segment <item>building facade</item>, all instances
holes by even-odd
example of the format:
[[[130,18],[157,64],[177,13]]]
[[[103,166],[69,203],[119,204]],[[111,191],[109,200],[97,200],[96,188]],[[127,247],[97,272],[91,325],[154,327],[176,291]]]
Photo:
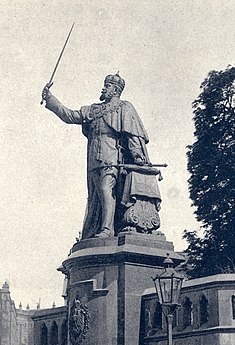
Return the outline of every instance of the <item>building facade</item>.
[[[28,305],[25,311],[20,303],[19,309],[16,308],[14,302],[11,298],[10,292],[9,285],[5,282],[0,290],[0,345],[34,345],[33,335],[34,333],[34,326],[33,321],[31,317],[35,312],[35,310],[30,310]]]
[[[20,305],[18,310],[17,308],[17,335],[18,345],[34,345],[34,325],[33,321],[31,317],[35,312],[35,310],[30,310],[29,306],[27,306],[26,310],[23,310],[21,304]]]
[[[38,310],[32,317],[34,324],[34,345],[67,345],[67,332],[68,334],[67,325],[67,306],[60,307],[47,309]]]
[[[206,345],[210,344],[217,345],[228,345],[235,344],[235,274],[222,274],[185,281],[182,288],[181,299],[181,308],[177,310],[174,318],[173,327],[173,333],[174,345]],[[156,293],[153,289],[149,289],[144,292],[142,300],[140,345],[166,345],[166,322],[159,303]]]

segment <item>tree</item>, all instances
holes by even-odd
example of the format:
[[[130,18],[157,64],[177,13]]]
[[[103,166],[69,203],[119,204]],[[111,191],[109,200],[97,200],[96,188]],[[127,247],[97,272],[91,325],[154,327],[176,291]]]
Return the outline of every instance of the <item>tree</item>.
[[[226,272],[235,272],[235,235],[234,231],[235,215],[234,209],[235,189],[235,73],[235,67],[228,66],[226,70],[222,71],[211,71],[201,85],[202,92],[197,99],[193,102],[195,131],[194,133],[196,140],[193,145],[188,146],[188,169],[191,175],[188,181],[189,183],[190,198],[193,200],[192,205],[196,207],[195,215],[198,221],[202,222],[202,227],[204,231],[203,237],[200,237],[196,231],[189,231],[185,230],[183,237],[187,240],[188,244],[187,252],[192,269],[190,273],[191,277],[197,277]]]

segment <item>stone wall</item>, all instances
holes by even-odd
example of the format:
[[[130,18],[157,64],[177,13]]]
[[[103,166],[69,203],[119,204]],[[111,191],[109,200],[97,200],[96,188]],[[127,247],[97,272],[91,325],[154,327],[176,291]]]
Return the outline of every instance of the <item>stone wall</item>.
[[[181,299],[181,307],[177,312],[174,319],[173,335],[174,341],[174,345],[207,345],[211,344],[216,345],[226,345],[235,344],[235,274],[221,274],[202,278],[185,281],[182,288]],[[166,345],[166,322],[164,316],[160,313],[155,311],[159,308],[157,295],[153,289],[149,289],[144,292],[142,303],[142,312],[141,325],[140,344],[162,345]]]
[[[33,338],[34,329],[33,328],[33,322],[31,318],[32,314],[34,314],[35,310],[30,310],[29,306],[27,306],[26,310],[23,310],[21,304],[18,310],[16,307],[14,302],[11,297],[9,285],[5,282],[0,290],[0,345],[34,345]]]
[[[67,345],[67,308],[65,305],[64,307],[60,307],[40,310],[36,311],[32,318],[34,322],[34,345]]]
[[[34,325],[33,321],[31,317],[35,312],[35,310],[30,310],[29,308],[25,310],[22,309],[22,308],[18,308],[20,309],[17,309],[17,333],[18,343],[19,345],[23,344],[28,345],[34,345]]]
[[[15,306],[14,301],[12,301],[10,294],[9,285],[5,282],[2,287],[2,289],[0,289],[0,345],[18,345],[17,332],[17,315]]]

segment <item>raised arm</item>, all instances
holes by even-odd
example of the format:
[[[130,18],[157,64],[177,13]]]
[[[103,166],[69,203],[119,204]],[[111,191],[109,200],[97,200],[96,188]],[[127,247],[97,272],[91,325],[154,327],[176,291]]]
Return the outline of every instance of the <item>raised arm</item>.
[[[61,120],[68,124],[82,124],[83,120],[83,117],[81,112],[80,111],[72,110],[66,107],[60,103],[58,99],[54,96],[52,94],[49,90],[48,85],[46,85],[43,90],[42,93],[42,97],[46,102],[46,103],[45,107],[56,114]]]

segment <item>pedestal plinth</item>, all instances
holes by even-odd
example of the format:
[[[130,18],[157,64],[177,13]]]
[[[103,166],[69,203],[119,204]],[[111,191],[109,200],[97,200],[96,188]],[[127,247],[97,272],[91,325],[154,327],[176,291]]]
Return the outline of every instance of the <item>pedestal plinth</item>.
[[[68,299],[70,310],[69,321],[74,315],[74,300],[78,301],[78,313],[81,320],[80,332],[81,344],[88,345],[135,345],[139,344],[139,333],[141,302],[141,296],[144,290],[153,286],[151,277],[156,275],[158,269],[160,269],[167,253],[169,253],[175,265],[180,264],[185,259],[174,251],[173,244],[164,240],[161,236],[155,235],[150,235],[126,233],[121,233],[118,237],[110,238],[97,238],[86,240],[76,243],[73,247],[70,255],[63,263],[63,270],[69,278],[68,289]],[[85,339],[81,339],[85,334]]]

